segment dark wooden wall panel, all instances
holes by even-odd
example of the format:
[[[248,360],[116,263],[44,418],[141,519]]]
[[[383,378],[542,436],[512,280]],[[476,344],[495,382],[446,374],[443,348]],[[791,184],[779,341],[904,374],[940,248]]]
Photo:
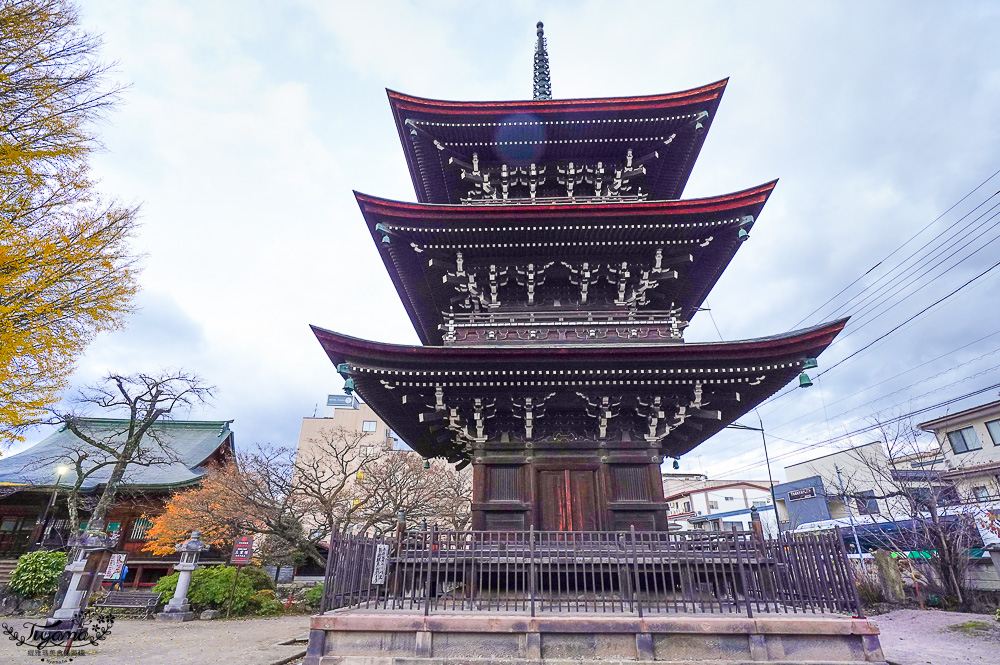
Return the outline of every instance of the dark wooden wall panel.
[[[628,464],[630,465],[616,465],[612,467],[613,473],[614,501],[647,501],[651,500],[648,481],[649,473],[647,464],[639,465]]]
[[[492,465],[487,468],[488,501],[524,501],[526,497],[523,479],[522,467],[518,465]]]

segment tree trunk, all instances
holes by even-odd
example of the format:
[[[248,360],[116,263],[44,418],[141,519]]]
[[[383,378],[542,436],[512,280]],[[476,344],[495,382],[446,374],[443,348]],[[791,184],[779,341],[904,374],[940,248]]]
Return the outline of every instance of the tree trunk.
[[[73,491],[67,495],[67,507],[69,523],[69,533],[74,535],[79,532],[80,527],[79,512],[79,492]]]
[[[94,510],[88,523],[88,531],[92,531],[91,525],[99,525],[101,531],[104,531],[104,520],[116,496],[119,485],[126,469],[132,458],[136,445],[129,441],[114,467],[103,492]]]

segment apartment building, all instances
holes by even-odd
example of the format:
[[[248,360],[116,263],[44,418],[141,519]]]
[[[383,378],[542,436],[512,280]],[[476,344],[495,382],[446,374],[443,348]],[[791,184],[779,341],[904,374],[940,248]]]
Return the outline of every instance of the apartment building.
[[[749,529],[753,510],[756,509],[764,524],[765,532],[776,533],[777,529],[768,483],[764,481],[730,480],[710,480],[702,474],[663,474],[665,495],[668,506],[668,520],[680,530],[730,530],[734,527],[741,530]]]
[[[919,424],[919,428],[934,435],[943,454],[945,471],[944,478],[952,483],[961,499],[989,505],[992,510],[1000,509],[1000,401],[995,401]]]

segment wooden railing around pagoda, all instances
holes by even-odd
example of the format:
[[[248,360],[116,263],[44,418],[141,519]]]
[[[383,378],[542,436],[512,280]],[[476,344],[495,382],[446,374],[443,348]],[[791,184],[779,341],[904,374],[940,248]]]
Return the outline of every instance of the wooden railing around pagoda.
[[[327,563],[322,610],[345,608],[430,614],[448,612],[567,613],[623,613],[627,614],[690,613],[743,614],[751,618],[756,613],[837,613],[860,616],[862,611],[840,532],[806,536],[784,533],[775,538],[762,538],[749,531],[715,532],[455,532],[434,530],[379,537],[355,536],[333,537]]]

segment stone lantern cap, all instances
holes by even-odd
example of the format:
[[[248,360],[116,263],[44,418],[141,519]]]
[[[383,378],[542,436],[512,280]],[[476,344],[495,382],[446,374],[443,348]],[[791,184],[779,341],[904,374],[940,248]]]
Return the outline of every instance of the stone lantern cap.
[[[200,539],[201,534],[199,530],[195,530],[191,532],[191,538],[180,543],[175,546],[175,551],[180,552],[200,552],[208,550],[211,547]]]

